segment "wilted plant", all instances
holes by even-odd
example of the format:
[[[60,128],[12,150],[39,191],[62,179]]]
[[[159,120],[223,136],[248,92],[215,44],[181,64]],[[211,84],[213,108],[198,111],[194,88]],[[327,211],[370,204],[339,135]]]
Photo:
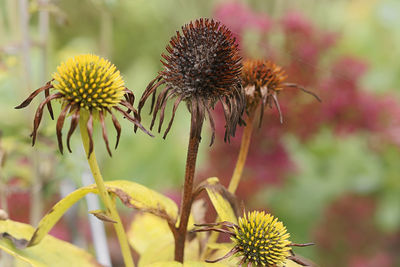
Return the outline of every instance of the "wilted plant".
[[[50,102],[55,99],[61,99],[62,110],[57,120],[56,129],[60,153],[63,153],[62,134],[62,128],[67,114],[72,114],[71,122],[67,138],[67,143],[70,153],[70,138],[79,123],[82,140],[92,172],[102,199],[106,207],[106,212],[101,212],[97,216],[113,222],[120,243],[126,266],[134,266],[124,229],[114,203],[107,193],[95,155],[92,135],[93,131],[94,116],[99,118],[102,129],[103,137],[109,154],[111,155],[104,119],[105,113],[111,114],[113,123],[117,133],[116,148],[120,137],[121,128],[117,119],[111,110],[113,109],[123,114],[128,120],[148,134],[151,135],[140,123],[139,115],[133,106],[134,94],[124,86],[124,82],[115,66],[108,61],[95,55],[81,55],[70,59],[57,68],[57,72],[53,74],[53,79],[44,86],[35,91],[20,105],[15,108],[19,109],[28,106],[31,102],[40,92],[45,91],[46,97],[40,104],[35,115],[32,135],[32,145],[34,145],[45,105],[47,106],[51,116],[53,119],[53,112]],[[49,91],[54,88],[57,92],[50,95]],[[119,105],[126,107],[129,111],[124,111]],[[128,113],[133,112],[133,116]]]
[[[294,244],[288,240],[289,234],[283,224],[271,215],[263,212],[253,212],[238,218],[237,200],[234,193],[240,179],[241,171],[228,190],[219,183],[217,178],[208,178],[194,189],[194,178],[198,148],[201,140],[203,122],[208,117],[212,131],[211,146],[215,136],[215,126],[212,111],[217,104],[222,104],[225,121],[224,141],[229,142],[231,137],[235,137],[236,127],[246,125],[243,117],[247,115],[247,129],[251,132],[254,115],[257,108],[261,108],[260,123],[265,105],[272,105],[272,100],[279,110],[277,94],[283,87],[296,85],[284,83],[286,76],[281,68],[268,61],[245,61],[243,72],[239,48],[230,30],[219,22],[209,19],[200,19],[185,25],[171,39],[166,49],[168,53],[163,54],[163,69],[149,84],[141,97],[137,111],[133,106],[135,97],[131,91],[126,88],[119,72],[109,61],[94,55],[81,55],[68,60],[59,66],[51,81],[35,91],[21,104],[15,108],[25,108],[41,92],[45,92],[45,98],[39,105],[35,114],[32,136],[32,145],[35,141],[46,105],[53,119],[52,101],[58,99],[61,103],[61,112],[57,120],[56,131],[59,150],[63,152],[62,130],[66,117],[71,116],[70,127],[67,136],[67,148],[71,152],[70,139],[75,130],[79,126],[86,155],[96,184],[78,189],[57,203],[43,219],[31,237],[20,237],[13,227],[4,235],[20,247],[38,245],[54,225],[68,208],[87,193],[98,193],[106,206],[106,211],[91,211],[95,216],[104,221],[113,223],[119,241],[126,266],[134,266],[126,235],[115,205],[115,197],[119,197],[125,205],[158,216],[167,224],[174,237],[174,260],[183,263],[185,246],[193,240],[204,245],[197,250],[189,252],[196,254],[196,260],[201,260],[210,245],[215,245],[213,239],[199,235],[187,237],[195,232],[214,231],[230,234],[234,248],[225,256],[221,260],[235,254],[241,257],[241,264],[269,266],[283,266],[288,259],[306,265],[291,253],[291,246],[304,246],[310,244]],[[106,114],[109,114],[117,133],[116,143],[117,147],[122,129],[113,111],[117,111],[134,124],[135,132],[138,127],[148,135],[153,136],[142,126],[140,114],[148,98],[152,97],[150,111],[152,118],[150,129],[154,127],[156,119],[159,113],[158,133],[162,129],[167,103],[173,98],[172,116],[163,135],[164,139],[171,129],[177,109],[181,102],[185,102],[191,115],[191,119],[182,202],[179,212],[175,203],[167,197],[134,182],[122,181],[115,181],[104,183],[96,160],[93,137],[93,124],[97,119],[100,123],[107,152],[111,154],[105,123]],[[204,189],[223,223],[203,224],[195,218],[191,212],[194,200]],[[190,219],[201,228],[188,232]],[[136,240],[130,240],[134,248]],[[240,161],[243,168],[245,157]],[[15,247],[16,254],[21,253]],[[159,87],[163,90],[157,94]]]

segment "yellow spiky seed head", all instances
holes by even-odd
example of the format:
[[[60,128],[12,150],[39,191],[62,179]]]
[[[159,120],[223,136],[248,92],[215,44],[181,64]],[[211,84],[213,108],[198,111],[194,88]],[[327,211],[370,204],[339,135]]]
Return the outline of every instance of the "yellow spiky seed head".
[[[252,262],[251,263],[257,266],[283,266],[286,258],[290,256],[290,246],[291,242],[288,240],[290,236],[282,222],[270,214],[264,212],[252,211],[240,218],[239,219],[238,227],[235,227],[235,236],[231,238],[235,242],[235,246],[239,249],[238,256],[243,256],[246,263]]]
[[[57,71],[52,75],[55,81],[53,84],[54,88],[62,93],[67,101],[76,103],[79,106],[88,110],[101,110],[113,107],[121,101],[124,95],[124,82],[119,72],[114,65],[107,60],[98,56],[90,54],[86,54],[73,57],[62,63],[57,67]]]

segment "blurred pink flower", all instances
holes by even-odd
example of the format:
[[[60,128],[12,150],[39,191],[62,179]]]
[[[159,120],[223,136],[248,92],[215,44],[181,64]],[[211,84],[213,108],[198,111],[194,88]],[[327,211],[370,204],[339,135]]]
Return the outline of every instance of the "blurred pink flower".
[[[272,25],[271,19],[265,14],[261,13],[257,13],[250,9],[245,5],[236,1],[231,1],[233,2],[223,3],[217,6],[214,12],[214,18],[220,21],[228,27],[232,32],[240,44],[242,34],[244,30],[253,29],[259,30],[260,32],[267,33],[270,29]]]

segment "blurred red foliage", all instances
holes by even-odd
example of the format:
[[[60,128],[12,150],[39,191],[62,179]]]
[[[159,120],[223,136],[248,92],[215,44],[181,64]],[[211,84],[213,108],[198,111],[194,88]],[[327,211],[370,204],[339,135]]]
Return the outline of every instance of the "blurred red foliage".
[[[391,237],[381,231],[375,226],[374,221],[376,205],[374,197],[353,195],[351,194],[343,196],[337,200],[326,210],[322,220],[317,227],[315,231],[316,249],[321,253],[320,262],[321,266],[332,266],[371,267],[375,266],[386,267],[395,266],[394,263],[400,259],[398,254],[390,241]]]
[[[323,128],[331,128],[338,136],[359,133],[368,133],[372,149],[378,149],[388,143],[400,145],[400,105],[395,96],[389,93],[377,94],[362,88],[360,80],[369,68],[365,62],[351,55],[331,56],[332,51],[341,35],[320,29],[299,12],[289,12],[280,19],[274,20],[263,14],[264,19],[270,23],[266,26],[257,28],[263,36],[276,32],[284,36],[283,45],[274,48],[265,37],[259,45],[260,54],[266,55],[277,64],[283,66],[288,75],[288,81],[302,85],[306,88],[315,92],[322,100],[322,104],[297,89],[284,89],[280,95],[279,99],[285,122],[280,124],[276,109],[266,110],[262,127],[254,130],[245,169],[237,194],[240,199],[248,199],[265,187],[272,185],[279,186],[296,168],[285,146],[283,137],[288,133],[305,142],[314,137]],[[400,261],[398,254],[400,235],[384,234],[374,225],[375,205],[374,198],[349,195],[337,199],[327,211],[315,234],[317,244],[316,248],[320,256],[322,266],[350,266],[354,267],[369,266],[397,266]],[[228,185],[239,151],[242,132],[240,128],[230,145],[221,142],[224,130],[221,123],[216,123],[219,137],[210,153],[208,174],[219,177],[223,184]],[[241,42],[243,34],[249,27],[246,23],[240,24],[238,17],[251,17],[260,18],[260,14],[241,4],[225,4],[216,8],[215,17],[239,34],[238,38]],[[243,57],[247,56],[244,48]],[[221,112],[219,119],[223,119]]]
[[[268,15],[255,12],[245,5],[236,2],[222,4],[216,8],[215,18],[234,30],[238,35],[238,42],[242,40],[243,33],[250,28],[255,28],[260,31],[261,36],[276,32],[283,34],[284,38],[282,47],[271,47],[267,39],[260,43],[259,50],[279,65],[283,65],[288,75],[288,81],[296,83],[314,91],[322,99],[322,103],[317,102],[313,97],[295,89],[284,89],[279,98],[280,103],[284,118],[284,123],[280,125],[276,109],[267,110],[262,127],[254,131],[243,178],[237,192],[240,198],[246,199],[267,184],[273,184],[278,185],[284,181],[285,177],[296,169],[283,143],[285,133],[292,133],[303,141],[307,141],[314,136],[324,127],[329,127],[339,134],[349,134],[362,131],[371,133],[374,138],[400,145],[400,106],[391,95],[378,95],[367,91],[361,87],[360,80],[367,70],[367,63],[350,55],[342,55],[327,64],[324,60],[329,57],[331,51],[340,35],[317,28],[314,24],[299,12],[289,12],[280,19],[276,20],[270,19]],[[229,182],[239,149],[242,129],[238,129],[237,136],[230,145],[223,144],[218,137],[209,158],[213,159],[209,163],[212,174],[218,176],[226,186]],[[218,135],[222,136],[224,129],[216,122]],[[262,18],[266,23],[256,23]],[[244,48],[243,57],[247,56]],[[217,120],[222,118],[222,112]]]

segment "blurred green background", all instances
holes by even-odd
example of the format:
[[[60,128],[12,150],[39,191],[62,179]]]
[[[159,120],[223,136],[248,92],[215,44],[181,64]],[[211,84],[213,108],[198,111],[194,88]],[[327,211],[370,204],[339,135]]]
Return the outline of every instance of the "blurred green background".
[[[134,91],[137,100],[147,85],[161,69],[160,56],[172,35],[184,24],[199,17],[212,17],[216,7],[232,1],[190,0],[78,0],[30,1],[0,0],[0,129],[2,133],[2,146],[9,156],[0,174],[3,209],[7,191],[13,179],[18,178],[18,186],[26,190],[37,190],[30,197],[30,221],[35,224],[59,190],[59,182],[64,179],[72,179],[79,187],[81,171],[88,169],[77,133],[72,139],[74,153],[61,155],[56,148],[55,122],[45,113],[40,130],[41,136],[34,148],[30,147],[29,135],[32,128],[33,113],[38,100],[27,110],[18,111],[14,109],[28,94],[48,81],[60,62],[77,54],[92,53],[101,55],[112,61],[121,71],[128,88]],[[363,195],[374,198],[376,209],[371,219],[378,232],[393,236],[395,248],[399,248],[400,225],[400,209],[399,148],[394,145],[386,145],[375,150],[368,143],[368,133],[361,133],[339,138],[329,127],[322,130],[312,139],[304,143],[293,133],[284,137],[285,145],[298,168],[295,174],[290,174],[282,186],[272,186],[260,191],[246,203],[249,209],[265,205],[285,222],[295,242],[307,242],[313,240],[317,227],[327,216],[329,206],[342,196],[349,194]],[[261,1],[251,0],[239,2],[258,12],[277,20],[289,10],[301,12],[322,31],[335,32],[340,36],[336,45],[330,52],[328,60],[343,54],[355,55],[368,63],[368,70],[361,80],[363,88],[378,95],[390,93],[393,99],[398,99],[400,80],[400,2],[396,0],[277,0]],[[140,132],[134,134],[131,125],[121,120],[123,130],[119,148],[110,159],[106,154],[105,147],[97,130],[96,149],[105,179],[128,179],[178,197],[182,183],[189,126],[189,114],[182,104],[178,110],[174,125],[165,141],[159,133],[152,139]],[[208,155],[213,148],[208,147],[209,130],[207,126],[203,131],[203,142],[200,148],[198,165],[204,176],[213,176]],[[318,263],[324,254],[314,247],[298,251]],[[244,44],[253,55],[257,54],[253,41],[258,39],[250,33],[246,36]],[[273,49],[286,53],[285,48],[272,40]],[[362,262],[352,259],[345,264],[351,266],[368,266],[355,264]],[[323,64],[317,67],[322,74],[331,71]],[[150,116],[144,116],[143,125],[149,126]],[[395,266],[396,259],[387,265],[367,265],[372,266]],[[110,142],[116,141],[109,127]],[[49,26],[45,22],[45,14],[49,15]],[[10,212],[13,207],[11,202],[8,208]]]

